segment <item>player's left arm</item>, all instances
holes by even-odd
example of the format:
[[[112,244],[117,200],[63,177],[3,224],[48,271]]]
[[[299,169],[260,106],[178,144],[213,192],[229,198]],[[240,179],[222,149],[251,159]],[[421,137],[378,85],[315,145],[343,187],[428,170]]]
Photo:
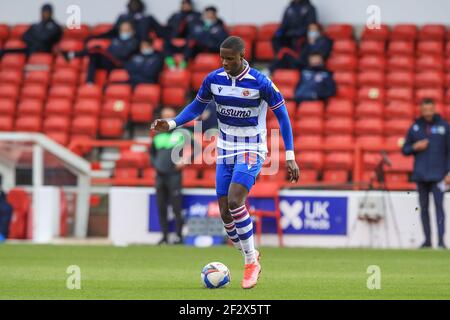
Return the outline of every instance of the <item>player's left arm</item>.
[[[269,80],[266,85],[265,94],[265,98],[269,105],[269,107],[274,113],[279,123],[282,136],[286,151],[286,163],[289,176],[289,180],[293,183],[298,181],[299,177],[299,168],[295,160],[293,137],[292,129],[290,121],[285,102],[281,94],[276,86]]]

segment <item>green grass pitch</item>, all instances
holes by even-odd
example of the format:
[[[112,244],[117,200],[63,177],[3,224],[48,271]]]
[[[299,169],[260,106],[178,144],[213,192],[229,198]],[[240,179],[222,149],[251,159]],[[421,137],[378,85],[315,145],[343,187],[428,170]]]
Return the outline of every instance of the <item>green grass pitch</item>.
[[[450,299],[450,251],[434,250],[394,250],[338,249],[261,248],[262,273],[257,287],[251,290],[240,289],[244,261],[233,247],[217,247],[204,249],[179,246],[165,247],[143,246],[117,247],[109,246],[77,246],[5,244],[0,246],[0,299],[210,299],[417,299]],[[232,277],[230,287],[212,290],[202,288],[200,281],[200,272],[203,266],[212,261],[221,261],[230,268]],[[367,289],[367,267],[375,264],[381,268],[381,290],[371,290]],[[70,265],[78,265],[81,270],[81,290],[68,290],[65,283],[70,275],[65,272]]]

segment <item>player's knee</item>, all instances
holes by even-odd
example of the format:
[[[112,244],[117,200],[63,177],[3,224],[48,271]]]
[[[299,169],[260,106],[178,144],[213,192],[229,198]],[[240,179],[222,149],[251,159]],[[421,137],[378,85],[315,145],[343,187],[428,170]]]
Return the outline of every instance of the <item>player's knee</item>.
[[[230,210],[233,210],[238,208],[242,206],[243,204],[241,200],[240,202],[240,199],[232,197],[229,197],[228,202],[228,206]]]

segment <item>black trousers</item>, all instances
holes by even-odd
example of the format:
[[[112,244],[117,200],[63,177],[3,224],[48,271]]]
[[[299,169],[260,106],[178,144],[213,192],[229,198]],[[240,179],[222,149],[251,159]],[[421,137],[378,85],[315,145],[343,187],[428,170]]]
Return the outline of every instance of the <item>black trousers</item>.
[[[433,195],[435,206],[438,231],[438,238],[439,244],[442,244],[443,242],[445,230],[445,215],[443,205],[443,201],[444,195],[437,185],[437,182],[417,182],[418,191],[419,195],[419,200],[421,211],[421,217],[422,223],[425,239],[426,244],[431,245],[431,231],[430,227],[429,206],[429,194],[432,193]]]
[[[164,174],[158,173],[156,179],[156,192],[159,215],[159,221],[163,233],[163,237],[167,239],[169,231],[168,216],[168,204],[172,205],[172,209],[175,217],[177,235],[181,238],[182,234],[183,218],[181,213],[182,207],[182,197],[181,193],[182,183],[182,177],[181,172],[174,172],[176,173]]]

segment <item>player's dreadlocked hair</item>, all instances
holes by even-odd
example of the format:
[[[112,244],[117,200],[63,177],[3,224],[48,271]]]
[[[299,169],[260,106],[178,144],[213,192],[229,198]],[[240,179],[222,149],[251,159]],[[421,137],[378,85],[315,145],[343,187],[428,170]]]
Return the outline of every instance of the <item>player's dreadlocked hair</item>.
[[[243,53],[245,49],[245,45],[243,40],[239,37],[235,36],[230,36],[224,40],[220,46],[221,48],[230,49],[236,52]]]

